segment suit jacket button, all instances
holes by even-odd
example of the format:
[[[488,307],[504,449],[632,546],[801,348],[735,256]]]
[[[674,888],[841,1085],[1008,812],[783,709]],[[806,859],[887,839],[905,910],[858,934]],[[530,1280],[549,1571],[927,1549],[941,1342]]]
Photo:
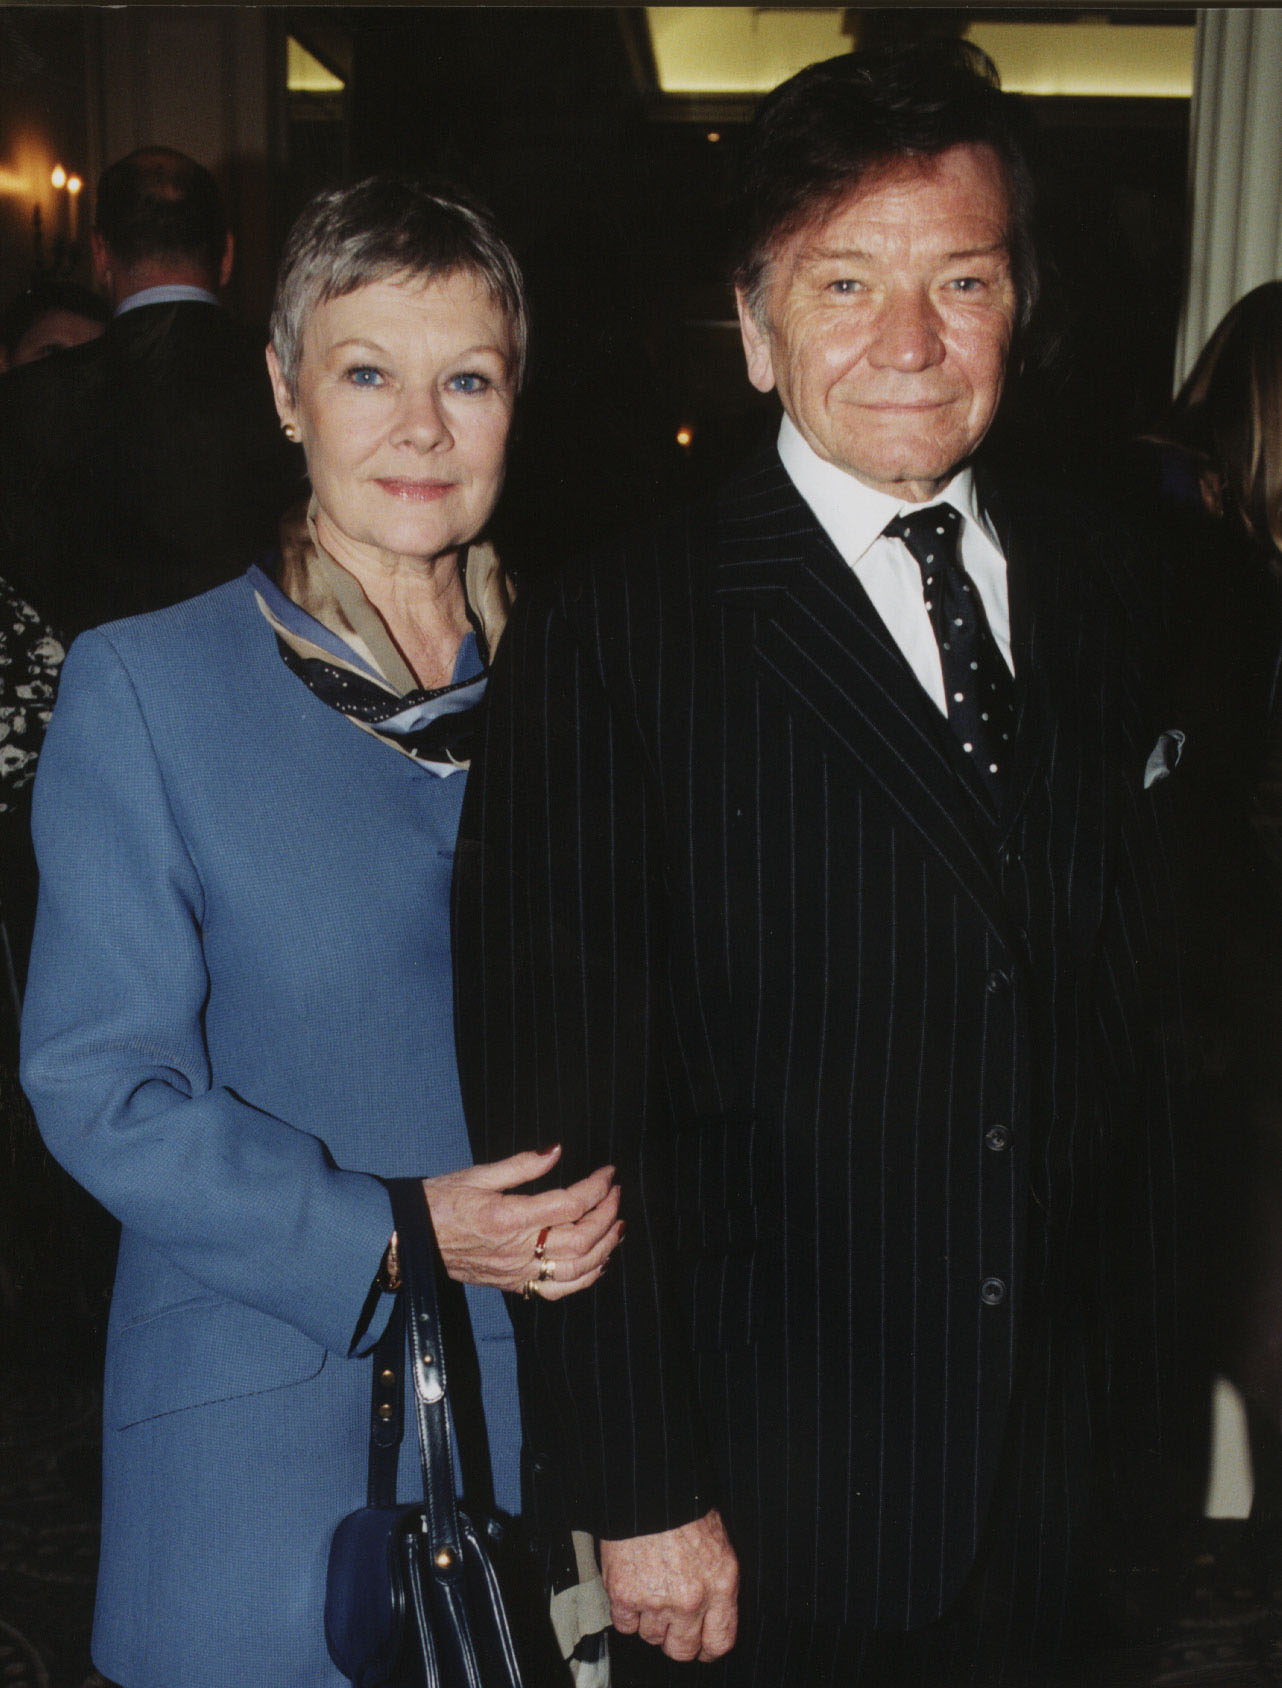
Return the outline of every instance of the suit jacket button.
[[[1003,969],[993,969],[988,974],[986,980],[986,990],[991,995],[1003,995],[1009,993],[1011,986],[1011,975]]]
[[[990,1150],[996,1152],[1004,1151],[1008,1147],[1010,1140],[1010,1134],[1008,1128],[1003,1125],[994,1125],[987,1130],[984,1137],[985,1146]]]
[[[1005,1301],[1007,1291],[1005,1283],[997,1277],[985,1278],[981,1286],[981,1297],[984,1303],[989,1306],[996,1306]]]

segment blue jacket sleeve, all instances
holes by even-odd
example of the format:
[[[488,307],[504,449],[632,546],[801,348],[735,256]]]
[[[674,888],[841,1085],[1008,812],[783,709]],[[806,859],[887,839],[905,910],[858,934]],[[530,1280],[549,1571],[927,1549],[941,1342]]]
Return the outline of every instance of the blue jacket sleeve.
[[[175,819],[142,707],[126,667],[107,636],[90,632],[77,641],[68,659],[37,776],[33,826],[41,877],[38,916],[24,1012],[22,1078],[51,1152],[102,1204],[180,1270],[216,1293],[287,1322],[330,1351],[348,1353],[391,1225],[387,1194],[376,1177],[339,1169],[304,1122],[285,1121],[249,1104],[216,1081],[203,1035],[202,1017],[210,986],[202,944],[203,880]]]

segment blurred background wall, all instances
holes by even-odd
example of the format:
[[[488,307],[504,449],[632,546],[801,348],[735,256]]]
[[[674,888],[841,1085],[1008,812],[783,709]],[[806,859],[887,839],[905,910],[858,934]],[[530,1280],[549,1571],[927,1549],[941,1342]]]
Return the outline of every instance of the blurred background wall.
[[[1153,415],[1171,388],[1190,263],[1200,289],[1177,353],[1186,360],[1234,295],[1260,276],[1228,268],[1207,283],[1205,254],[1224,250],[1226,218],[1239,227],[1282,168],[1282,134],[1268,77],[1282,77],[1282,40],[1270,52],[1261,11],[1201,13],[1150,5],[1114,10],[765,7],[246,7],[135,5],[120,8],[0,7],[0,295],[7,298],[40,267],[88,277],[85,237],[93,183],[102,165],[146,140],[176,145],[212,167],[226,191],[240,250],[230,303],[250,321],[265,321],[280,238],[297,208],[318,185],[378,168],[439,171],[464,179],[494,205],[527,264],[536,313],[535,360],[513,472],[521,528],[509,537],[525,562],[545,561],[715,475],[774,414],[744,381],[723,257],[728,188],[744,123],[759,94],[803,63],[882,36],[965,31],[994,55],[1007,86],[1027,95],[1043,138],[1043,213],[1065,346],[1058,369],[1031,380],[1007,446],[1088,473]],[[79,198],[52,184],[55,166],[86,184]],[[1197,110],[1199,156],[1190,158],[1190,112]],[[1246,167],[1242,125],[1255,135]]]

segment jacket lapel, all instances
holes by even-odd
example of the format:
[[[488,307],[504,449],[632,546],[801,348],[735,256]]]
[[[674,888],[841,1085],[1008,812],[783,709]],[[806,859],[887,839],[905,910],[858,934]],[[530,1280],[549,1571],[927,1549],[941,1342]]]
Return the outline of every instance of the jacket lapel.
[[[1072,922],[1081,946],[1090,944],[1103,916],[1102,898],[1116,841],[1117,809],[1111,786],[1126,770],[1116,767],[1114,742],[1125,715],[1119,692],[1128,655],[1119,645],[1115,587],[1102,573],[1083,529],[1065,524],[1064,511],[1017,489],[992,485],[981,476],[981,497],[1007,560],[1017,700],[1016,743],[1009,795],[998,829],[1005,840],[1036,805],[1036,827],[1045,829],[1048,860],[1062,865],[1072,860]],[[1082,838],[1094,840],[1090,850],[1079,848]]]
[[[980,804],[966,787],[946,724],[922,689],[858,580],[840,557],[771,449],[728,489],[722,503],[712,589],[714,598],[726,611],[748,612],[748,650],[742,653],[793,714],[874,782],[953,874],[1001,934],[1009,925],[993,875],[993,837]]]

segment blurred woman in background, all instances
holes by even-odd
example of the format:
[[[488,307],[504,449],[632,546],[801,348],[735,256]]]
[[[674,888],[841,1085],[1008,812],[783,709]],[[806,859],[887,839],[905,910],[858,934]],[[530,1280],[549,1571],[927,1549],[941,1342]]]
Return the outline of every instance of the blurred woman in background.
[[[1216,328],[1167,411],[1138,447],[1143,507],[1166,567],[1182,573],[1187,609],[1180,643],[1172,655],[1172,690],[1187,739],[1188,781],[1200,805],[1186,916],[1191,939],[1189,1056],[1201,1101],[1195,1212],[1191,1213],[1190,1302],[1201,1309],[1197,1338],[1203,1389],[1215,1373],[1229,1376],[1245,1396],[1250,1424],[1256,1496],[1245,1574],[1267,1577],[1282,1531],[1282,1074],[1282,722],[1279,711],[1282,658],[1282,281],[1269,281],[1238,300]]]

